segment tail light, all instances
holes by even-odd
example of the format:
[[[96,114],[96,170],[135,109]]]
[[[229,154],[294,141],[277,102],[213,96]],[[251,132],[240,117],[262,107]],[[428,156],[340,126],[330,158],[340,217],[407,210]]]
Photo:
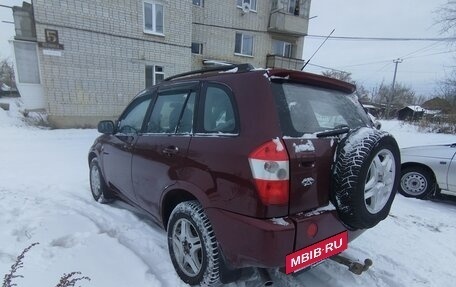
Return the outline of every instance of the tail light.
[[[252,172],[260,199],[266,205],[284,205],[289,203],[289,160],[288,155],[281,140],[279,139],[275,139],[260,146],[249,155],[249,161]]]

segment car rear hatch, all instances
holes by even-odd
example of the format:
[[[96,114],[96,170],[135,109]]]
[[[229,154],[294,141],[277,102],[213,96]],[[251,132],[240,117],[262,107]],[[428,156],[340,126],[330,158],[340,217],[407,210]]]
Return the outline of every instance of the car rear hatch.
[[[282,133],[282,139],[288,153],[289,161],[289,215],[309,211],[329,204],[329,195],[331,187],[331,181],[332,165],[338,140],[336,134],[344,134],[350,129],[369,125],[369,121],[365,112],[352,91],[343,91],[339,88],[330,88],[330,84],[321,85],[304,83],[298,79],[288,77],[271,79],[272,88],[276,102]],[[325,134],[329,130],[332,136]]]

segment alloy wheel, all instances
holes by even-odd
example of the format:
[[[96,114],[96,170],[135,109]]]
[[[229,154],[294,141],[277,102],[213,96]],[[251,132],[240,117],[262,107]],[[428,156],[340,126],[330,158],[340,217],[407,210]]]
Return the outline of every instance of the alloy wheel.
[[[382,210],[388,201],[393,190],[395,174],[396,174],[396,165],[394,157],[391,151],[387,149],[381,149],[374,157],[370,165],[365,184],[364,193],[364,199],[367,210],[372,214],[375,214]]]

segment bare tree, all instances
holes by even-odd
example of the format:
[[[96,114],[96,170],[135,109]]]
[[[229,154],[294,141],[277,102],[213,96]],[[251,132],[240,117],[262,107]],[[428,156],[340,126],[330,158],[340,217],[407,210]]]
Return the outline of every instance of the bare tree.
[[[13,65],[9,60],[5,59],[4,59],[0,61],[0,82],[12,88],[16,88],[14,69]]]
[[[442,33],[446,33],[456,37],[456,0],[446,0],[448,1],[437,10],[438,16],[437,23],[442,26]],[[440,82],[439,90],[435,95],[446,100],[450,103],[453,110],[456,110],[456,70],[453,70],[453,72]],[[456,40],[451,43],[453,44],[456,43]]]
[[[349,72],[334,70],[329,70],[322,72],[324,76],[336,79],[350,83],[356,86],[357,88],[356,93],[358,97],[361,102],[369,102],[370,100],[369,92],[363,85],[358,83],[354,80],[352,78],[352,74]]]
[[[456,36],[456,1],[454,0],[448,0],[446,4],[442,5],[437,11],[438,14],[438,18],[437,23],[442,25],[442,32],[445,33],[450,33]]]
[[[324,76],[336,79],[350,83],[355,84],[355,82],[352,78],[351,76],[352,74],[348,72],[335,70],[328,70],[321,73],[324,75]]]
[[[391,104],[397,108],[402,107],[409,105],[415,104],[417,101],[415,93],[411,88],[404,85],[400,83],[396,83],[394,90],[395,95],[392,103]],[[386,85],[382,82],[378,88],[377,88],[373,98],[374,98],[374,102],[381,104],[386,104],[388,99],[393,92],[391,85]]]
[[[454,72],[440,83],[439,91],[437,92],[437,96],[441,97],[449,102],[453,108],[456,108],[456,72]]]

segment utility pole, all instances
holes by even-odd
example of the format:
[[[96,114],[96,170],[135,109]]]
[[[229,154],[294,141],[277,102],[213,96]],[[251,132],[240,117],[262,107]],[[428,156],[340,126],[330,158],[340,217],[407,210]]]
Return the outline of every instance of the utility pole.
[[[395,93],[395,87],[398,64],[403,62],[403,59],[398,58],[392,61],[395,63],[395,67],[393,79],[392,86],[391,96],[389,97],[388,98],[386,112],[386,117],[388,118],[389,116],[391,105],[394,99]]]

